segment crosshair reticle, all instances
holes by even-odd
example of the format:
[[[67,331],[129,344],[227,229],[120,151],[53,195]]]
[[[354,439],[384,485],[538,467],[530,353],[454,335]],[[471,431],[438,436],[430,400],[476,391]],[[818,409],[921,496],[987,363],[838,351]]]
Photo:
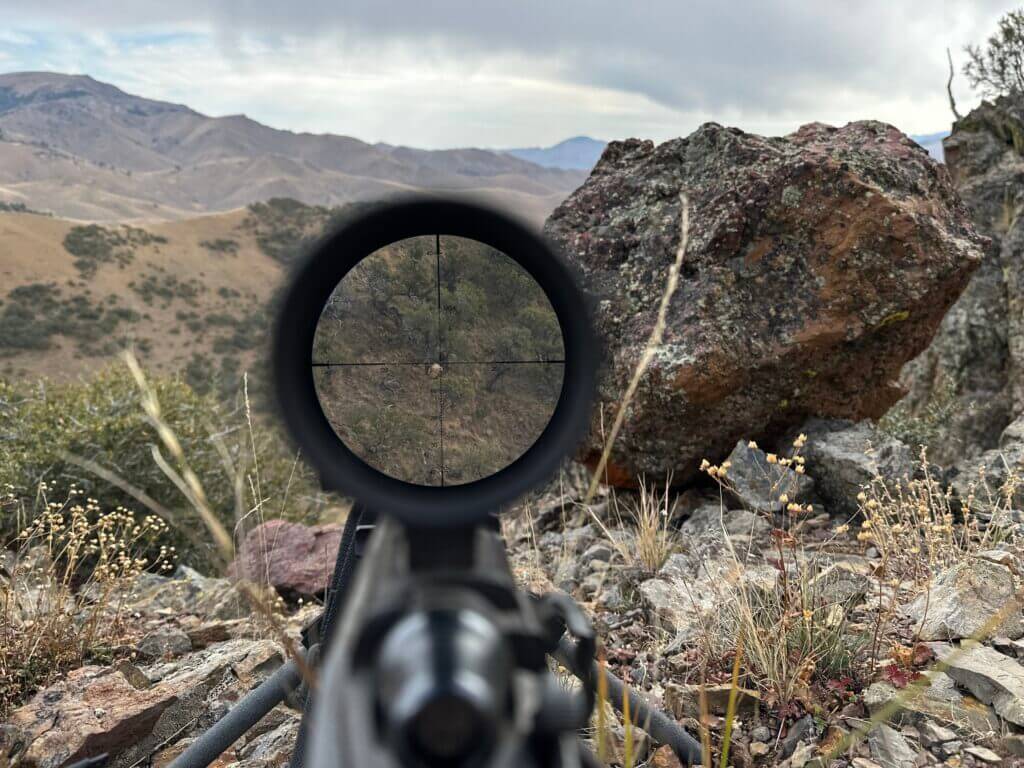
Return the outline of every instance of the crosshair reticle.
[[[323,309],[314,340],[312,360],[317,396],[333,429],[353,453],[370,466],[394,478],[418,485],[459,485],[489,476],[508,466],[531,447],[550,420],[560,395],[564,371],[562,330],[543,290],[512,258],[482,243],[462,237],[431,235],[400,240],[370,254],[345,275]]]

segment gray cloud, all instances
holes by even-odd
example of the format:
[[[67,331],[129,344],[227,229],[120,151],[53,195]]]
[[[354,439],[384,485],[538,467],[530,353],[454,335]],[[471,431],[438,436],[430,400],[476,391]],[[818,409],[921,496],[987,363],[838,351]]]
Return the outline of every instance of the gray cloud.
[[[879,117],[914,130],[942,129],[948,121],[944,90],[946,45],[958,52],[965,43],[982,39],[1012,2],[988,0],[849,0],[640,0],[631,4],[606,0],[521,0],[514,2],[391,0],[312,0],[298,4],[269,0],[226,0],[214,4],[188,0],[168,3],[145,0],[48,0],[43,9],[12,4],[3,11],[15,28],[56,26],[86,32],[101,30],[113,35],[163,29],[189,29],[213,35],[220,53],[241,68],[259,66],[244,50],[253,37],[271,45],[294,45],[302,57],[302,41],[316,40],[320,58],[310,58],[303,72],[336,66],[320,76],[371,75],[376,55],[383,70],[396,59],[451,80],[479,76],[590,89],[590,102],[606,92],[632,98],[628,112],[650,102],[650,121],[658,125],[676,115],[680,133],[693,122],[711,117],[755,130],[786,130],[814,118],[837,122],[858,117]],[[508,111],[514,112],[522,91],[510,89]],[[599,122],[616,131],[619,122],[605,114]],[[450,104],[458,106],[459,85],[452,84]],[[961,83],[958,90],[962,101],[971,99]],[[610,112],[626,108],[611,104]]]

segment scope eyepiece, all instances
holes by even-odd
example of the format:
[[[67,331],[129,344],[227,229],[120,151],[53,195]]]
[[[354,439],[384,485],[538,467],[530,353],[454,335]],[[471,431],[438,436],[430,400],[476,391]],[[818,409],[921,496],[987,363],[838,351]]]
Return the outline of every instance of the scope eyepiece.
[[[509,672],[514,663],[506,641],[497,627],[483,615],[470,610],[435,610],[416,612],[403,618],[391,628],[384,640],[377,661],[378,710],[384,738],[397,747],[409,764],[429,768],[470,768],[484,764],[496,744],[501,723],[510,709]]]

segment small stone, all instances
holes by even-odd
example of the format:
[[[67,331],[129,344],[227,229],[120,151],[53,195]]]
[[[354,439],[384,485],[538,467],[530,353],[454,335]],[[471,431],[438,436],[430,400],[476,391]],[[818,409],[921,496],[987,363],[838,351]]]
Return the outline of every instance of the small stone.
[[[802,718],[791,725],[785,738],[780,742],[778,751],[780,759],[784,759],[789,757],[794,754],[797,747],[800,742],[810,742],[815,734],[816,728],[815,723],[812,717],[808,715]]]
[[[816,419],[803,425],[800,431],[809,437],[800,452],[806,459],[807,471],[815,479],[815,489],[830,511],[846,517],[858,513],[857,494],[878,475],[891,484],[906,480],[913,475],[914,463],[910,448],[898,440],[876,429],[868,422],[831,421]]]
[[[922,743],[926,746],[930,746],[952,741],[957,739],[957,734],[952,730],[936,723],[930,720],[924,720],[918,725],[918,730]]]
[[[881,723],[868,734],[868,743],[872,757],[883,768],[915,768],[917,754],[899,731]]]
[[[751,732],[751,737],[753,741],[768,742],[771,738],[771,732],[769,728],[762,725],[754,728]]]
[[[585,562],[589,562],[598,561],[608,563],[612,558],[614,553],[612,547],[603,543],[599,543],[591,546],[584,552],[582,557]]]
[[[787,504],[803,501],[810,495],[815,482],[806,474],[799,474],[792,469],[781,464],[769,462],[767,454],[758,448],[751,448],[747,442],[739,440],[729,457],[731,465],[728,471],[728,487],[746,508],[755,512],[772,513],[783,511]],[[780,501],[782,497],[788,498],[786,502]]]
[[[984,703],[991,704],[995,712],[1016,725],[1024,726],[1024,667],[1015,660],[983,645],[972,645],[957,649],[950,645],[941,643],[931,643],[931,647],[942,662],[948,664],[947,674]]]
[[[1002,759],[999,755],[990,749],[980,746],[971,746],[964,749],[965,752],[986,763],[995,764],[1001,763]]]
[[[963,742],[960,740],[954,740],[944,743],[938,747],[938,751],[945,757],[951,757],[960,754],[963,749]]]
[[[766,756],[770,749],[767,743],[760,741],[755,741],[750,744],[749,749],[751,755],[756,758]]]
[[[790,759],[790,764],[791,768],[804,768],[812,758],[814,753],[814,749],[813,745],[800,741],[796,746]]]
[[[1010,734],[1003,737],[1000,741],[1000,745],[1002,749],[1012,755],[1020,757],[1024,757],[1024,735],[1020,734]]]

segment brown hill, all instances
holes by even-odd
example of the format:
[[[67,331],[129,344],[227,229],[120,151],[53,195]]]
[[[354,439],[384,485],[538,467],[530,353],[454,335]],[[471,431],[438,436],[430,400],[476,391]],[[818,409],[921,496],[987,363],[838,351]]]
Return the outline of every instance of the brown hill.
[[[192,367],[208,379],[221,372],[231,377],[254,361],[266,329],[265,307],[282,279],[285,266],[258,243],[278,226],[248,208],[220,214],[144,225],[86,225],[33,213],[0,213],[0,355],[0,376],[16,378],[43,375],[60,378],[75,377],[101,367],[127,345],[133,345],[141,358],[152,368],[169,371]],[[313,234],[327,217],[326,211],[302,207],[310,219],[301,231]]]
[[[90,220],[171,219],[236,208],[273,197],[291,197],[310,204],[335,205],[415,190],[437,190],[473,193],[538,222],[587,176],[584,171],[545,168],[506,154],[475,149],[429,151],[364,142],[351,137],[326,134],[296,133],[270,128],[244,116],[208,117],[187,107],[133,96],[89,77],[44,73],[0,74],[0,200],[21,203],[62,216]]]

